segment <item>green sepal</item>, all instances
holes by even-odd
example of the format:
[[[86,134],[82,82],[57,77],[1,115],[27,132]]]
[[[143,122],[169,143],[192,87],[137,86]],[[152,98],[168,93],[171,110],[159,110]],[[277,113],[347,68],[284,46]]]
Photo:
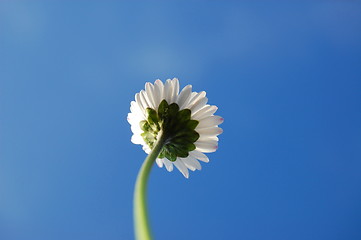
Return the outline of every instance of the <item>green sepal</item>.
[[[156,133],[160,130],[159,119],[157,113],[154,109],[148,108],[146,110],[146,117],[148,121],[150,128],[151,126],[152,131]]]
[[[186,130],[180,131],[175,135],[174,139],[187,139],[187,141],[189,141],[194,142],[198,140],[200,136],[199,133],[198,133],[194,130],[188,129],[184,129]]]
[[[152,133],[148,132],[143,132],[141,135],[143,139],[152,150],[153,145],[156,141],[156,138]]]
[[[199,122],[200,121],[194,120],[189,120],[186,125],[187,127],[188,128],[193,130],[198,126]]]
[[[184,122],[190,120],[191,115],[191,111],[188,109],[184,109],[180,111],[177,114],[177,120],[181,122]]]
[[[168,104],[166,100],[162,100],[162,101],[159,106],[158,109],[158,115],[159,119],[165,119],[167,115],[168,109]]]
[[[148,132],[150,130],[150,126],[148,122],[146,120],[142,120],[141,122],[140,120],[139,126],[140,124],[140,128],[145,132]]]
[[[162,149],[158,157],[158,158],[163,159],[165,156],[165,151],[163,147]]]
[[[195,144],[191,143],[187,145],[187,148],[189,152],[195,150],[196,148]]]
[[[173,103],[169,105],[168,110],[169,108],[168,112],[168,116],[171,118],[175,117],[177,114],[179,110],[179,106],[175,103]]]
[[[146,117],[150,125],[152,125],[158,123],[158,118],[157,113],[154,109],[148,108],[146,110]]]
[[[175,151],[178,157],[184,158],[188,157],[189,153],[188,154],[188,149],[186,148],[182,145],[171,145],[173,150]]]
[[[199,139],[200,135],[195,130],[200,121],[191,119],[191,109],[184,109],[179,111],[179,106],[175,103],[168,104],[166,100],[162,100],[158,108],[158,112],[153,109],[149,108],[146,109],[146,120],[140,121],[140,128],[144,131],[141,135],[147,145],[152,149],[157,139],[159,131],[162,129],[166,142],[159,154],[158,158],[166,158],[172,162],[176,161],[177,157],[185,158],[189,156],[189,152],[196,149],[195,142]]]
[[[169,145],[167,145],[163,148],[165,148],[165,154],[166,158],[173,162],[176,161],[177,156],[175,150]]]

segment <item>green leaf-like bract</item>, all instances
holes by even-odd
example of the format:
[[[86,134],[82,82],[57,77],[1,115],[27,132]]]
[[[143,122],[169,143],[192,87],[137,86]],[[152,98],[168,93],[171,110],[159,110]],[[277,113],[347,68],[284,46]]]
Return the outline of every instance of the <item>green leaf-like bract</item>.
[[[147,145],[152,149],[157,139],[159,131],[162,130],[165,137],[165,144],[158,157],[161,158],[166,158],[172,161],[176,161],[177,156],[178,157],[184,158],[189,156],[189,152],[195,150],[195,146],[194,143],[199,139],[199,135],[195,130],[199,122],[196,120],[191,120],[191,110],[185,109],[179,111],[179,107],[176,103],[168,104],[166,100],[163,100],[158,107],[158,112],[151,108],[146,108],[146,120],[140,121],[140,128],[144,131],[141,135]]]

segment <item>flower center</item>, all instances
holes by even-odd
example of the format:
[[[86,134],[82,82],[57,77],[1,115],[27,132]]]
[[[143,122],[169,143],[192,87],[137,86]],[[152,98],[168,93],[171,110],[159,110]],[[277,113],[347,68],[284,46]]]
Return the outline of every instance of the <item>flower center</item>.
[[[188,157],[190,151],[195,150],[194,142],[198,141],[199,135],[195,130],[195,129],[199,122],[196,120],[191,120],[191,110],[185,109],[179,111],[179,107],[176,103],[168,104],[166,100],[163,100],[158,107],[158,112],[151,108],[146,108],[146,120],[140,121],[140,126],[143,131],[141,135],[147,145],[152,149],[159,136],[158,135],[161,130],[165,141],[164,145],[158,157],[163,158],[165,157],[171,161],[176,161],[177,156],[183,158]]]

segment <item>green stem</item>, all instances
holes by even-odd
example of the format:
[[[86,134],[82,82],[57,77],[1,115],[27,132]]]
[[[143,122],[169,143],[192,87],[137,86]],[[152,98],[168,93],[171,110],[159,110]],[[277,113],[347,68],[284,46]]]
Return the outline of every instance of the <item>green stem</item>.
[[[134,219],[135,235],[137,240],[152,240],[148,217],[146,197],[147,195],[147,183],[150,171],[152,166],[159,154],[164,144],[165,140],[163,134],[159,133],[158,141],[155,143],[154,147],[151,152],[147,157],[144,162],[138,174],[135,187],[134,198]]]

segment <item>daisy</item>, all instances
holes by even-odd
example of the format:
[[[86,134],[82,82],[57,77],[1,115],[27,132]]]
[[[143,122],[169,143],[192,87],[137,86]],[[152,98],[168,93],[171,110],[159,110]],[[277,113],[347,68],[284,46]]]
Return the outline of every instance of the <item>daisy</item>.
[[[192,85],[187,85],[180,92],[179,82],[177,78],[169,79],[164,83],[157,79],[154,84],[147,82],[144,89],[135,95],[135,101],[131,102],[130,112],[127,119],[130,124],[133,134],[131,141],[135,144],[140,144],[145,152],[150,155],[158,147],[155,161],[159,167],[165,167],[170,173],[175,166],[187,179],[189,176],[189,171],[201,170],[201,165],[199,161],[205,162],[209,162],[208,157],[203,153],[208,153],[215,152],[218,147],[218,135],[222,133],[222,129],[217,126],[223,122],[223,118],[214,114],[217,110],[216,106],[207,104],[208,99],[205,92],[192,92]]]

